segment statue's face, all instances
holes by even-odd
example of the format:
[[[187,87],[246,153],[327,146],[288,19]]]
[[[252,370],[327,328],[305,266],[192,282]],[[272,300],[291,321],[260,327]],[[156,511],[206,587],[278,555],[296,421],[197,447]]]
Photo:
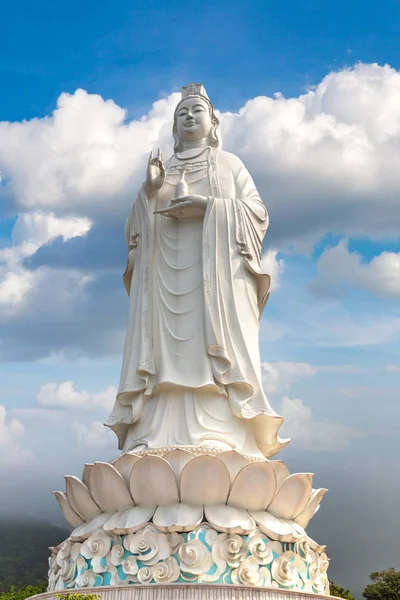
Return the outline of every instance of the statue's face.
[[[197,97],[193,98],[189,98],[182,102],[176,117],[177,128],[178,134],[180,139],[186,141],[196,141],[208,137],[212,128],[212,120],[208,104],[200,98]]]

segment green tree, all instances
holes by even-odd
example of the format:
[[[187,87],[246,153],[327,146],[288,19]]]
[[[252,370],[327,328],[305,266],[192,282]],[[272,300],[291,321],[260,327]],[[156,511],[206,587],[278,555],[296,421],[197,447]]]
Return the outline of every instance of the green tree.
[[[330,595],[333,596],[346,599],[347,600],[356,600],[354,596],[352,596],[349,590],[346,590],[342,587],[336,584],[331,580],[329,581],[330,587]]]
[[[30,597],[47,591],[47,584],[45,583],[39,586],[29,586],[18,589],[12,587],[9,591],[0,593],[0,600],[25,600]],[[57,597],[63,600],[100,600],[99,596],[93,593],[85,594],[74,592],[68,592],[64,594],[56,594]]]
[[[96,594],[92,593],[84,594],[77,592],[69,592],[65,594],[56,594],[57,597],[61,600],[100,600],[100,597]]]
[[[13,586],[7,591],[0,592],[0,600],[24,600],[27,598],[47,591],[47,583],[44,583],[37,586],[32,586],[32,585],[18,589]]]
[[[373,583],[367,585],[363,593],[363,597],[367,600],[400,600],[400,571],[398,571],[393,567],[382,571],[371,573],[370,578]]]

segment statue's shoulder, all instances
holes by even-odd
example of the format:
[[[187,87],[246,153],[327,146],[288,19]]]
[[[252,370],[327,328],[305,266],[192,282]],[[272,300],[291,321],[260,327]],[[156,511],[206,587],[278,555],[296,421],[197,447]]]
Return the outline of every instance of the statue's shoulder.
[[[243,163],[239,157],[232,153],[221,150],[219,150],[218,155],[218,161],[221,167],[230,168],[232,172],[236,175],[243,169],[246,169]]]

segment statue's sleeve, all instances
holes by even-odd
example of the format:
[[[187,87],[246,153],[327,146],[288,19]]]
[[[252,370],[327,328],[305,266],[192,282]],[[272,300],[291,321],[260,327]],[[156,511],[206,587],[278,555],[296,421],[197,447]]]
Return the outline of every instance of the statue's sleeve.
[[[270,275],[264,272],[261,266],[261,258],[262,244],[269,222],[268,212],[258,193],[252,178],[242,162],[237,159],[237,163],[234,167],[235,193],[236,239],[238,244],[239,250],[243,257],[247,269],[255,275],[258,281],[258,299],[260,311],[260,316],[268,298],[270,283]]]
[[[136,249],[138,245],[139,234],[139,230],[136,207],[135,207],[137,200],[136,199],[128,216],[125,227],[125,237],[128,249],[128,257],[126,269],[123,275],[123,279],[126,291],[130,296],[130,289],[136,254]]]

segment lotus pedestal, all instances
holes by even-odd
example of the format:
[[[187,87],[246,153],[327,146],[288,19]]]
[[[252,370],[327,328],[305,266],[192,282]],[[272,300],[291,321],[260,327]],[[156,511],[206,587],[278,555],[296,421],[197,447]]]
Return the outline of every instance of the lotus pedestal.
[[[304,529],[316,511],[326,490],[313,490],[311,474],[290,474],[282,461],[255,460],[233,452],[214,451],[195,448],[164,448],[137,454],[125,454],[112,463],[86,464],[82,480],[66,476],[66,492],[55,492],[65,516],[74,529],[69,538],[51,551],[48,592],[63,592],[77,588],[85,592],[94,588],[107,600],[176,599],[189,600],[202,597],[232,600],[247,597],[263,599],[306,598],[329,594],[327,571],[329,562],[323,547],[308,537]]]

